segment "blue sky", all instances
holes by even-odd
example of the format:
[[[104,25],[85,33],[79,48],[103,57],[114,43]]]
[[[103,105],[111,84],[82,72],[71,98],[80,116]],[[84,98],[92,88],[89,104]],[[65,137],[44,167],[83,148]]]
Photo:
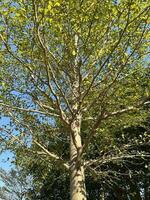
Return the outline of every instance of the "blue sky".
[[[5,153],[0,154],[0,168],[2,168],[7,171],[9,171],[13,166],[11,162],[12,160],[13,154],[11,152],[7,151],[3,152]]]
[[[10,151],[6,151],[0,154],[0,168],[2,168],[6,170],[10,170],[12,166],[11,164],[11,160],[13,156],[13,155]],[[5,125],[6,125],[6,127],[9,122],[9,118],[5,117],[2,117],[0,120],[0,127],[4,126]],[[1,151],[1,147],[0,145],[0,149]]]

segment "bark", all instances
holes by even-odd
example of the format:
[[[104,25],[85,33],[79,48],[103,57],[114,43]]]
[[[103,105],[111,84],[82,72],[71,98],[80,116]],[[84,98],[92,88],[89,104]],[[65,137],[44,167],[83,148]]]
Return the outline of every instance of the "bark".
[[[81,156],[82,145],[81,138],[81,124],[82,116],[78,108],[81,96],[80,91],[80,67],[78,57],[79,53],[78,42],[78,36],[76,33],[75,37],[76,57],[75,55],[74,65],[73,70],[74,68],[73,87],[72,85],[73,90],[72,103],[73,101],[72,109],[74,114],[73,119],[71,125],[70,144],[70,192],[70,196],[71,200],[86,200],[86,194],[85,181],[84,168]]]
[[[81,158],[79,157],[80,155],[80,151],[82,147],[80,132],[80,123],[81,117],[79,114],[77,117],[72,123],[71,127],[72,131],[70,137],[70,159],[71,163],[70,170],[70,194],[71,200],[86,200],[86,193],[85,182],[84,167]]]

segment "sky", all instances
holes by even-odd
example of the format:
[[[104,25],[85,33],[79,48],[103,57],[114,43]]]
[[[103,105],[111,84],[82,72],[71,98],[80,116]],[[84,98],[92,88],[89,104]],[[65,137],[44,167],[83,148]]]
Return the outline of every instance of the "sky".
[[[9,171],[13,166],[11,162],[12,158],[13,158],[13,154],[9,151],[7,151],[1,154],[0,155],[0,168],[2,168],[7,171]]]

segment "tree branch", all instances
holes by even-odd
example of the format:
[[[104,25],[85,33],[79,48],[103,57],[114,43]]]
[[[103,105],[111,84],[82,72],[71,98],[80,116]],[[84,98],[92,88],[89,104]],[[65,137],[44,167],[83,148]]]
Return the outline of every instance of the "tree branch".
[[[122,109],[117,111],[111,112],[113,113],[103,114],[101,113],[97,119],[95,123],[91,129],[91,131],[89,135],[90,136],[86,138],[83,145],[82,150],[81,156],[82,154],[83,156],[84,151],[87,149],[88,145],[91,141],[92,137],[95,135],[96,131],[96,130],[100,125],[103,120],[105,120],[110,117],[120,115],[131,111],[135,111],[139,110],[142,106],[150,104],[150,100],[149,102],[150,97],[149,97],[144,100],[146,101],[143,101],[134,106],[130,106],[125,109]]]
[[[69,165],[60,157],[53,153],[48,151],[45,147],[35,140],[33,140],[33,144],[34,143],[39,147],[48,155],[53,159],[58,161],[62,163],[64,167],[68,170],[69,169]]]
[[[34,143],[38,146],[43,150],[43,152],[35,151],[31,151],[31,152],[32,154],[32,152],[37,154],[40,155],[44,155],[44,153],[49,156],[53,159],[58,161],[63,164],[64,167],[68,170],[69,170],[69,166],[62,158],[51,152],[50,152],[42,145],[35,140],[33,140],[33,144]],[[24,148],[26,148],[27,151],[30,151],[30,150],[27,149],[25,145],[18,137],[11,134],[10,131],[6,130],[7,129],[0,128],[0,131],[4,131],[5,132],[12,138],[14,138],[14,141],[18,141]]]
[[[107,62],[108,62],[115,50],[118,46],[120,43],[129,24],[129,16],[128,16],[124,29],[121,31],[120,36],[118,40],[111,50],[110,54],[108,55],[106,59],[102,64],[95,75],[96,76],[93,76],[92,80],[88,88],[83,95],[82,99],[82,103],[83,102],[85,98],[88,94],[92,87],[96,79]],[[127,11],[130,12],[130,11],[131,10]]]
[[[111,113],[106,114],[103,119],[108,119],[106,118],[114,116],[129,112],[130,111],[134,111],[135,109],[135,111],[140,109],[140,107],[146,105],[150,104],[150,101],[143,101],[145,102],[138,103],[138,104],[134,106],[130,106],[124,109],[123,109],[116,111],[115,111]],[[150,98],[146,98],[149,100]]]
[[[102,165],[106,163],[113,162],[111,161],[116,161],[125,159],[136,158],[150,158],[150,154],[142,154],[138,153],[138,154],[127,155],[115,156],[109,156],[105,158],[102,158],[93,160],[85,161],[85,166],[88,167],[94,164],[98,164]]]
[[[63,91],[58,82],[53,69],[49,63],[48,60],[47,51],[50,54],[56,63],[58,65],[57,61],[55,57],[52,53],[53,52],[50,52],[47,46],[43,43],[40,32],[39,27],[38,19],[37,16],[38,16],[35,0],[33,0],[33,6],[35,17],[36,29],[37,37],[43,51],[44,55],[44,61],[46,66],[46,70],[48,79],[48,83],[51,91],[55,97],[58,103],[59,96],[58,98],[58,96],[55,92],[50,82],[50,75],[49,70],[50,70],[53,80],[56,86],[60,92],[62,96],[62,97],[66,103],[67,106],[71,113],[72,114],[73,114],[72,110],[68,101]],[[63,117],[65,115],[62,110],[59,102],[59,107],[60,111],[62,114]]]
[[[8,104],[2,103],[0,101],[0,104],[1,106],[9,108],[13,110],[18,110],[26,112],[30,112],[42,114],[47,115],[58,117],[60,117],[58,114],[54,113],[46,112],[38,110],[31,109],[27,109],[19,107],[13,106]]]

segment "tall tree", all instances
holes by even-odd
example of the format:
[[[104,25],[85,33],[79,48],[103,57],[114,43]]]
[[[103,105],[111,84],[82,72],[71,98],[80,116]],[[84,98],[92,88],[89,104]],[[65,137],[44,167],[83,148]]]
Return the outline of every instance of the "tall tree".
[[[85,184],[86,182],[87,195],[88,199],[100,200],[104,199],[106,200],[115,199],[138,199],[142,200],[149,199],[149,152],[150,152],[148,135],[149,127],[148,123],[143,123],[143,126],[130,127],[119,130],[119,128],[114,135],[113,144],[114,148],[112,150],[112,145],[108,145],[101,148],[100,144],[106,142],[106,139],[99,139],[98,136],[93,139],[96,141],[101,140],[98,142],[93,142],[88,157],[92,158],[96,158],[99,152],[101,151],[102,156],[105,161],[106,162],[100,162],[99,166],[94,164],[90,166],[93,171],[86,169],[86,177]],[[69,199],[68,189],[69,179],[69,175],[66,171],[61,169],[54,165],[54,166],[48,167],[46,162],[43,162],[43,160],[37,162],[32,159],[30,162],[26,160],[22,165],[27,173],[32,175],[33,179],[33,185],[36,195],[33,199],[47,200],[56,199],[61,199],[65,200]],[[53,142],[51,141],[53,144],[52,149],[62,149],[64,153],[68,144],[64,137],[63,144],[59,138],[53,138]],[[115,159],[118,157],[114,156],[116,148],[121,152],[117,152],[119,159],[116,163]],[[121,148],[125,148],[127,152],[124,156],[120,155],[123,153]],[[22,154],[20,151],[20,162],[21,160]],[[114,160],[109,158],[112,156]],[[141,157],[136,155],[141,154]],[[98,160],[102,161],[102,158]],[[106,160],[106,155],[108,156]]]
[[[149,34],[149,4],[146,2],[128,0],[117,2],[110,0],[106,1],[90,0],[86,1],[82,0],[43,0],[39,1],[35,0],[7,0],[0,3],[1,15],[1,28],[0,33],[1,43],[1,71],[0,76],[2,84],[0,90],[2,113],[11,118],[11,125],[9,129],[1,128],[1,139],[17,149],[17,145],[21,145],[24,152],[31,151],[42,156],[47,160],[49,158],[59,167],[63,167],[70,172],[70,192],[71,200],[86,200],[85,173],[85,167],[93,171],[92,165],[99,165],[107,160],[116,160],[126,155],[126,151],[122,149],[122,153],[114,157],[105,156],[100,158],[100,151],[97,157],[91,160],[90,154],[90,150],[93,139],[97,135],[101,138],[108,133],[108,130],[112,129],[112,134],[108,134],[108,138],[106,144],[99,144],[107,146],[107,142],[111,143],[111,138],[113,134],[113,129],[120,126],[124,127],[138,123],[146,117],[147,113],[142,107],[150,103],[149,102],[147,71]],[[68,152],[70,152],[70,157],[60,149],[56,149],[48,148],[50,139],[54,137],[59,137],[61,141],[63,133],[69,142]],[[93,173],[97,173],[95,169]],[[135,156],[142,156],[138,154]]]
[[[23,176],[23,172],[21,170],[17,169],[13,169],[9,172],[7,172],[2,169],[0,169],[0,179],[3,183],[3,186],[0,187],[0,199],[3,200],[21,200],[30,199],[27,197],[29,188],[33,188],[32,187],[30,183],[31,181],[28,176],[28,180]]]

